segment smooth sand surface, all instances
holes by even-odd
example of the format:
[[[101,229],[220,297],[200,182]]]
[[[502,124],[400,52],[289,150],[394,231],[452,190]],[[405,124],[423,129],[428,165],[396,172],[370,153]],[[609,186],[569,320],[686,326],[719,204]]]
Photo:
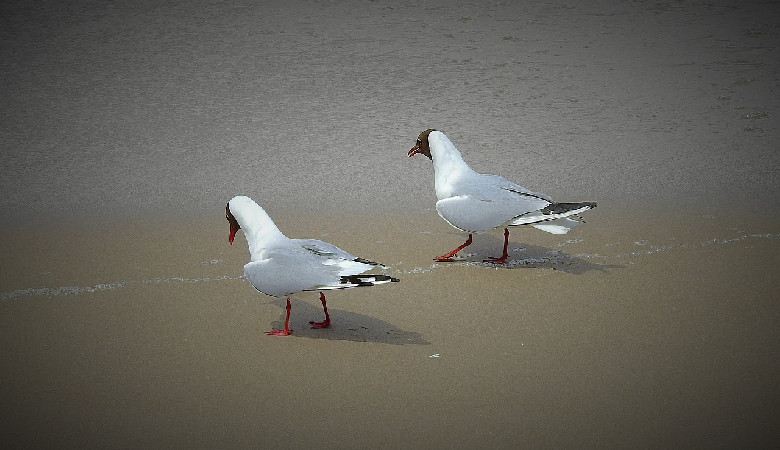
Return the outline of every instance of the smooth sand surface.
[[[778,2],[533,1],[408,1],[94,2],[85,1],[3,1],[0,37],[0,168],[0,442],[15,448],[300,448],[777,448],[779,298],[778,294],[780,129],[778,99],[780,36]],[[562,237],[531,229],[512,230],[510,264],[497,268],[479,262],[500,252],[501,231],[477,236],[461,262],[436,264],[431,260],[466,239],[437,217],[431,164],[425,157],[405,157],[420,131],[432,127],[445,131],[476,171],[495,173],[561,201],[597,201],[583,226]],[[283,300],[259,294],[241,276],[248,254],[243,238],[228,246],[224,204],[237,194],[249,195],[265,207],[288,236],[325,239],[363,257],[383,262],[401,283],[328,293],[333,327],[311,331],[307,321],[322,318],[316,292],[293,295],[291,337],[264,336],[283,321]]]
[[[684,218],[659,211],[638,222],[633,211],[602,206],[588,214],[589,223],[562,237],[527,228],[513,230],[507,268],[482,264],[480,260],[501,250],[500,233],[478,235],[462,262],[437,264],[430,259],[464,239],[431,212],[362,215],[348,212],[312,215],[276,212],[278,225],[292,236],[324,238],[359,254],[385,263],[401,283],[327,293],[333,322],[331,329],[311,330],[307,322],[323,315],[315,292],[292,296],[291,337],[270,337],[262,332],[282,325],[284,300],[257,293],[241,276],[248,253],[243,237],[227,244],[227,223],[220,215],[192,220],[70,225],[56,233],[49,227],[7,230],[2,245],[2,293],[0,323],[4,440],[22,447],[169,447],[205,448],[290,446],[365,447],[557,447],[579,448],[762,447],[776,442],[778,319],[776,266],[780,243],[778,215],[736,219],[729,213],[691,210]]]

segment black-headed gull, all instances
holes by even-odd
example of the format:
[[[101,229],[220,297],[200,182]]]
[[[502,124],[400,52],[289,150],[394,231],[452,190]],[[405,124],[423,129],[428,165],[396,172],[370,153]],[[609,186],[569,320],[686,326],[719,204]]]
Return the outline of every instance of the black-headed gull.
[[[416,143],[408,152],[409,157],[419,153],[432,160],[435,174],[436,208],[440,216],[455,228],[469,233],[467,241],[455,249],[434,259],[436,261],[450,261],[461,250],[472,243],[472,233],[510,226],[529,225],[554,234],[564,234],[579,223],[572,216],[597,206],[592,202],[570,203],[555,203],[545,194],[528,190],[498,175],[481,174],[468,167],[461,154],[445,134],[434,129],[427,129],[418,136]],[[502,256],[484,261],[501,264],[507,260],[509,229],[504,229],[504,246]]]
[[[377,274],[360,275],[379,264],[354,256],[330,243],[314,239],[290,239],[280,231],[262,207],[246,196],[236,196],[226,204],[226,218],[230,224],[229,241],[232,246],[236,232],[240,229],[244,231],[250,251],[250,262],[243,267],[247,279],[258,291],[277,297],[287,296],[285,325],[283,330],[275,329],[265,333],[271,335],[289,335],[290,300],[288,295],[300,291],[341,289],[362,286],[371,286],[400,280],[389,276]],[[331,325],[324,294],[320,291],[320,298],[325,314],[325,320],[320,322],[311,321],[312,328],[324,328]]]

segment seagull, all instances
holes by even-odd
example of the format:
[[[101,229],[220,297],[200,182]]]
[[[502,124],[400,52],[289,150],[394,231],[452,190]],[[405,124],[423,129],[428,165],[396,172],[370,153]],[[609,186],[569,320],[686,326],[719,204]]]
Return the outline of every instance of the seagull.
[[[291,306],[289,295],[296,292],[318,290],[325,315],[325,321],[311,321],[312,328],[327,328],[331,323],[323,291],[398,282],[398,278],[377,274],[362,274],[380,265],[355,256],[330,243],[314,239],[290,239],[281,232],[264,209],[247,196],[236,196],[226,204],[226,218],[230,225],[229,240],[231,246],[238,230],[243,230],[249,246],[250,260],[244,267],[245,277],[257,290],[268,295],[278,297],[287,296],[285,325],[283,329],[274,329],[264,334],[282,336],[291,334],[289,323]]]
[[[408,152],[409,158],[419,153],[432,160],[435,174],[436,209],[439,215],[453,227],[469,233],[465,243],[451,251],[433,259],[438,262],[452,261],[457,252],[471,244],[473,233],[504,227],[504,244],[502,256],[488,258],[485,262],[504,264],[508,256],[509,226],[529,225],[554,234],[564,234],[580,223],[572,216],[596,207],[595,202],[565,203],[556,203],[546,194],[531,191],[497,175],[479,173],[469,167],[458,150],[445,134],[434,129],[427,129],[418,136],[416,143]]]

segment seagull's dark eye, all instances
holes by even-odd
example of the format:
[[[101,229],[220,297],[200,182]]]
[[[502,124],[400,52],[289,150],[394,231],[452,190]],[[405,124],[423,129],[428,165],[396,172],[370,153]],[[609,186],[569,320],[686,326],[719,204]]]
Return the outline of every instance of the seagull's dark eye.
[[[421,140],[419,139],[417,139],[416,143],[417,145],[421,145]]]

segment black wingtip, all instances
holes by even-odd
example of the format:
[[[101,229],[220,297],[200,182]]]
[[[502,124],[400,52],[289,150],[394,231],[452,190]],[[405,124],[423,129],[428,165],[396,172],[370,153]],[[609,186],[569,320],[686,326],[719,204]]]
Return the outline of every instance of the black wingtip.
[[[360,257],[357,257],[352,261],[357,262],[372,265],[376,266],[380,265],[379,263],[365,259]]]
[[[594,202],[578,202],[576,203],[553,203],[549,205],[542,210],[542,213],[547,214],[562,214],[571,211],[587,207],[589,209],[593,209],[598,205]]]
[[[341,284],[352,284],[365,287],[388,282],[399,282],[399,279],[387,275],[375,274],[369,275],[354,275],[342,276],[340,280]]]

